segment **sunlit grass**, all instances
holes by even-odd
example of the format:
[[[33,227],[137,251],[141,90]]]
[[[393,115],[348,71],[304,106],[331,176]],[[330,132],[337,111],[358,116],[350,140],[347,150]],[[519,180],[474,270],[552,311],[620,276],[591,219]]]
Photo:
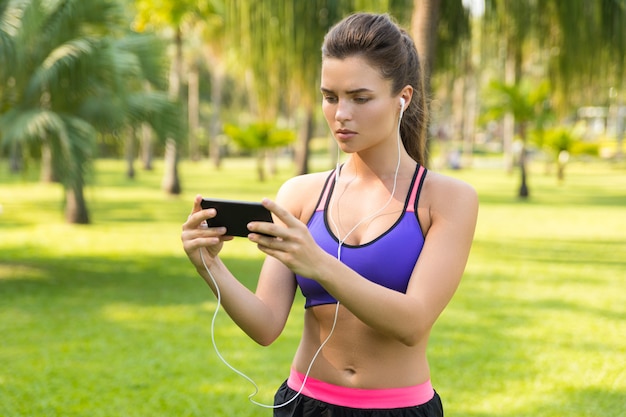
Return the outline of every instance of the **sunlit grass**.
[[[214,297],[186,259],[180,244],[180,227],[189,212],[194,194],[253,200],[274,196],[281,182],[292,173],[288,161],[281,161],[278,176],[259,184],[251,160],[227,160],[218,172],[207,162],[180,164],[184,194],[171,198],[160,191],[160,163],[153,172],[138,171],[136,180],[125,179],[122,161],[98,161],[92,183],[86,191],[93,223],[88,226],[65,225],[62,210],[63,195],[58,185],[38,184],[36,171],[17,177],[8,175],[5,164],[0,166],[0,416],[247,416],[272,415],[245,400],[254,388],[220,363],[211,346],[209,326],[216,305]],[[577,162],[571,165],[563,185],[534,165],[529,180],[531,200],[519,201],[516,196],[517,174],[510,176],[495,168],[447,172],[474,184],[482,199],[474,248],[460,289],[434,329],[429,353],[435,386],[443,398],[447,415],[476,417],[525,416],[621,416],[626,398],[626,294],[624,280],[626,273],[626,169],[615,166]],[[215,339],[226,359],[258,381],[261,391],[255,399],[268,403],[287,372],[300,335],[302,299],[298,299],[284,335],[269,349],[254,345],[223,313],[218,316]],[[224,258],[239,278],[253,289],[262,259],[254,246],[239,238],[225,247]]]

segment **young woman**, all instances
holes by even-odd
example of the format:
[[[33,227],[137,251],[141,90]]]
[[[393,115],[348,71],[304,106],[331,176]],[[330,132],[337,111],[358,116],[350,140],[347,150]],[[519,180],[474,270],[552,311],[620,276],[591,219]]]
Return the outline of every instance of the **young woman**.
[[[418,56],[412,39],[389,16],[360,13],[349,16],[329,30],[323,45],[321,84],[324,116],[341,150],[349,155],[345,163],[334,171],[294,177],[280,188],[275,202],[265,199],[262,204],[273,213],[275,223],[251,222],[249,238],[266,256],[254,294],[237,281],[218,256],[227,237],[223,228],[207,228],[203,221],[216,215],[215,209],[201,210],[201,196],[196,197],[191,215],[183,226],[182,239],[185,252],[213,291],[217,282],[226,312],[251,338],[263,345],[271,344],[282,332],[299,286],[306,298],[303,334],[288,377],[275,396],[275,416],[443,416],[442,404],[431,384],[426,351],[431,328],[457,288],[466,264],[476,223],[478,205],[475,190],[463,182],[427,170],[423,167],[426,120],[426,107]]]

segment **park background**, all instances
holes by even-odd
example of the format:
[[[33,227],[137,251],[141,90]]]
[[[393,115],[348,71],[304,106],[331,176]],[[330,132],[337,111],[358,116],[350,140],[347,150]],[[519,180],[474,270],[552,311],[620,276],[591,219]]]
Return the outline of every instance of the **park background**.
[[[463,1],[226,1],[0,0],[0,416],[254,416],[271,414],[246,401],[254,388],[220,363],[211,345],[210,324],[216,301],[184,256],[178,236],[195,194],[251,200],[274,196],[282,181],[295,174],[332,168],[336,151],[319,111],[319,45],[328,27],[352,10],[388,11],[411,30],[421,54],[432,94],[429,168],[466,180],[478,190],[481,206],[475,241],[463,283],[434,329],[430,351],[434,384],[444,399],[447,416],[626,416],[626,294],[623,281],[626,271],[626,165],[623,159],[626,7],[623,1],[487,1],[472,14]],[[259,401],[270,403],[275,389],[285,377],[298,340],[303,300],[298,298],[284,335],[269,349],[253,345],[222,312],[216,323],[216,340],[226,357],[260,384]],[[239,238],[224,250],[225,261],[251,289],[262,260],[254,246]]]

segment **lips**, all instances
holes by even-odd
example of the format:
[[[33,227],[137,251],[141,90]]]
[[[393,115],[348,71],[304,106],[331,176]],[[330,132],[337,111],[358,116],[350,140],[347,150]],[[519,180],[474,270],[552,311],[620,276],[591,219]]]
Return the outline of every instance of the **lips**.
[[[346,140],[351,138],[357,134],[358,133],[347,129],[336,129],[335,134],[336,138],[340,140]]]

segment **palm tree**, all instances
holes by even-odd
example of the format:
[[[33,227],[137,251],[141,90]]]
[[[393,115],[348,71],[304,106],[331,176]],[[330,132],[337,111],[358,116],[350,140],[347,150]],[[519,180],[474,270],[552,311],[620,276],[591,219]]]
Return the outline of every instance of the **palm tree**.
[[[469,10],[464,7],[461,0],[414,0],[411,21],[411,30],[421,62],[424,82],[423,87],[427,97],[433,96],[432,78],[436,75],[442,76],[447,75],[456,82],[466,82],[472,84],[473,70],[469,64],[468,50],[465,46],[469,43],[470,33]],[[457,106],[464,115],[463,103],[452,102],[452,106]],[[423,133],[427,136],[427,145],[430,149],[431,142],[427,130]],[[428,104],[430,114],[430,100]],[[474,122],[467,120],[468,124]]]
[[[524,199],[529,198],[529,190],[527,182],[527,142],[529,125],[534,122],[537,129],[541,129],[550,112],[550,107],[545,104],[550,96],[550,88],[546,81],[533,86],[528,82],[522,82],[512,85],[497,81],[492,81],[489,86],[488,93],[490,101],[487,105],[487,109],[484,116],[485,120],[500,120],[507,114],[512,114],[517,125],[517,129],[521,140],[521,147],[519,151],[520,185],[518,196]]]
[[[71,223],[89,223],[89,215],[84,196],[85,175],[89,169],[95,143],[98,133],[120,129],[124,126],[143,121],[151,122],[158,132],[179,132],[172,103],[157,92],[147,94],[141,89],[145,79],[158,85],[161,74],[158,50],[155,43],[139,36],[124,36],[123,11],[115,0],[97,0],[87,3],[80,0],[66,0],[51,4],[43,0],[13,0],[3,3],[0,12],[0,56],[11,58],[0,72],[0,128],[2,144],[13,149],[18,145],[39,146],[50,150],[51,164],[55,176],[63,185],[66,194],[65,219]]]
[[[557,0],[546,0],[537,3],[537,14],[543,18],[539,22],[545,47],[551,51],[548,62],[548,74],[557,94],[555,98],[560,108],[564,109],[596,102],[600,98],[605,102],[609,96],[609,89],[624,94],[626,66],[626,5],[623,0],[608,0],[583,2],[577,1],[564,3]]]
[[[198,18],[198,12],[199,2],[192,0],[172,0],[155,3],[149,0],[135,0],[137,15],[135,21],[135,26],[140,32],[149,27],[156,29],[172,29],[174,50],[170,73],[169,90],[171,98],[182,103],[184,97],[182,87],[184,71],[183,53],[184,39],[188,29]],[[178,173],[179,149],[177,138],[171,137],[166,140],[165,157],[165,170],[162,185],[163,190],[171,194],[181,194],[182,188]]]
[[[534,68],[542,67],[543,76],[549,79],[554,90],[553,105],[560,115],[564,115],[571,112],[573,108],[591,103],[605,104],[611,89],[623,92],[625,79],[626,61],[626,9],[622,0],[584,1],[564,2],[560,0],[485,0],[484,29],[491,36],[483,36],[483,41],[495,50],[505,50],[504,77],[506,83],[513,86],[524,76],[524,66],[534,59]],[[510,123],[508,131],[513,132],[514,121],[509,117]]]
[[[324,0],[259,2],[250,0],[231,0],[226,11],[226,38],[237,58],[237,74],[243,79],[248,79],[248,95],[250,108],[254,118],[263,123],[275,123],[279,115],[285,115],[299,126],[298,148],[296,152],[296,170],[300,175],[308,171],[309,142],[313,135],[316,110],[319,98],[319,83],[321,58],[320,49],[324,35],[330,27],[346,15],[357,10],[367,10],[375,12],[389,12],[398,17],[410,16],[412,5],[410,0],[396,1],[364,0],[357,2],[341,2]]]

